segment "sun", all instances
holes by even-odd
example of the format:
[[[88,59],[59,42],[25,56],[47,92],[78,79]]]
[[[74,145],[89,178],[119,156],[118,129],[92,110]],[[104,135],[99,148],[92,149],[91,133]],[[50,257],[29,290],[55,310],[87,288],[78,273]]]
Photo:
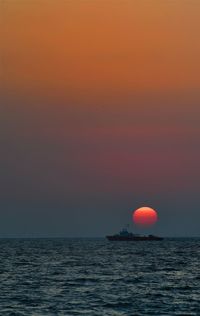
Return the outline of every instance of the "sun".
[[[139,226],[146,227],[152,226],[153,225],[157,222],[158,218],[157,212],[153,209],[147,206],[136,209],[133,213],[133,222]]]

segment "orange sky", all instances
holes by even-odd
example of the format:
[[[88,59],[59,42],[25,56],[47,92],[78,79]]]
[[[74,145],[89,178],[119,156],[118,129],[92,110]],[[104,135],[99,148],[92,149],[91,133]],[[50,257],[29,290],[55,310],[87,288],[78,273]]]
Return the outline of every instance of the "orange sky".
[[[3,6],[4,30],[3,46],[5,81],[8,89],[13,89],[19,93],[24,91],[48,95],[49,92],[75,97],[101,97],[105,95],[126,96],[131,93],[138,92],[194,91],[200,88],[200,65],[198,61],[200,54],[200,43],[199,39],[200,23],[199,15],[200,9],[200,2],[194,0],[190,1],[178,0],[173,1],[143,0],[126,0],[62,1],[31,0],[27,1],[7,0]]]
[[[199,223],[198,207],[199,201],[200,121],[200,37],[200,0],[7,0],[0,2],[1,33],[0,48],[1,59],[0,70],[0,165],[2,172],[0,180],[0,200],[7,205],[2,211],[10,208],[13,215],[24,207],[25,211],[32,205],[37,205],[37,210],[50,209],[56,204],[55,220],[61,204],[60,224],[67,223],[69,231],[76,231],[77,219],[83,236],[93,227],[100,227],[97,218],[105,225],[105,217],[109,226],[112,221],[127,222],[125,209],[134,208],[144,205],[150,205],[163,212],[166,221],[161,226],[161,231],[167,227],[166,220],[171,230],[172,212],[177,212],[174,230],[176,234],[177,221],[185,216],[185,222],[193,221],[189,229],[192,233],[193,223]],[[193,204],[192,215],[187,213],[187,206]],[[0,217],[11,223],[6,212]],[[1,221],[0,230],[7,226]],[[45,210],[42,218],[46,219]],[[87,214],[82,216],[83,209]],[[70,213],[71,207],[75,210]]]

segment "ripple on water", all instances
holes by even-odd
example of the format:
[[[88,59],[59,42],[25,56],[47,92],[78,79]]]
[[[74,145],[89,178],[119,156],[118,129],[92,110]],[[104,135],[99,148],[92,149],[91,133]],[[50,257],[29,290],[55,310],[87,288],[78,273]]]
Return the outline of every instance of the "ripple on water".
[[[82,239],[38,240],[13,240],[0,240],[0,315],[31,315],[37,316],[52,315],[74,315],[101,316],[164,315],[200,315],[200,239],[188,239],[180,240],[176,239],[166,240],[162,242],[114,243],[101,239],[86,240]]]

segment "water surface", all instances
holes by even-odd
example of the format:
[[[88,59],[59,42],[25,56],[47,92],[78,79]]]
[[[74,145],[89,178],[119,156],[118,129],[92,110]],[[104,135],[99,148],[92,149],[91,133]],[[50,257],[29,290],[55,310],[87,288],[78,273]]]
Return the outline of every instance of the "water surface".
[[[156,315],[200,315],[200,239],[167,239],[163,241],[117,242],[110,242],[103,239],[0,239],[0,315],[32,315],[36,316],[53,315],[85,315],[89,316]]]

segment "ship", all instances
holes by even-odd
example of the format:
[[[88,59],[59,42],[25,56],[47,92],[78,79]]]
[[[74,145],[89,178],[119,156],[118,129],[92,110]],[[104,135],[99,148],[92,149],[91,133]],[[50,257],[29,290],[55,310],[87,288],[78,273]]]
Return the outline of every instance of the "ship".
[[[109,235],[105,237],[110,241],[159,241],[163,240],[163,238],[158,236],[153,235],[149,235],[145,236],[145,235],[134,234],[130,232],[125,228],[118,232],[120,233],[113,235]]]

